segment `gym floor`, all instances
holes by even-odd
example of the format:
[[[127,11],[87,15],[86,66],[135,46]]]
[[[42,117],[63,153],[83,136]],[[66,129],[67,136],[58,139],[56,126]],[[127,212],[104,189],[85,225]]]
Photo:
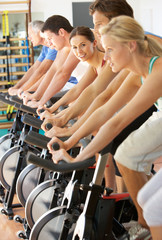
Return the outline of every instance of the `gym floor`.
[[[21,230],[23,230],[23,228],[22,224],[18,223],[13,220],[9,220],[7,216],[2,214],[0,214],[0,240],[16,240],[19,238],[16,235],[17,232]],[[14,215],[21,215],[19,216],[24,217],[24,209],[22,208],[16,208],[12,211],[14,211]],[[16,197],[14,199],[14,203],[18,203],[18,201]],[[1,205],[0,203],[0,207],[3,207],[2,203]]]

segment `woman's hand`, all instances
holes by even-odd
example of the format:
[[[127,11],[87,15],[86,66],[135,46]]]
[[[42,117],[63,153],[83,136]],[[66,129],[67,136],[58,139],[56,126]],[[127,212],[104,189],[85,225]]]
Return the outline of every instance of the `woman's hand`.
[[[57,164],[60,160],[63,160],[67,162],[67,163],[71,163],[75,161],[75,159],[73,158],[67,153],[65,149],[61,149],[57,151],[53,151],[52,154],[52,158],[53,162]]]
[[[67,150],[67,148],[66,143],[57,138],[58,137],[54,137],[48,142],[47,146],[51,154],[54,150],[52,147],[53,143],[58,143],[60,147],[60,150],[62,148],[66,150]]]
[[[37,111],[39,112],[38,116],[39,115],[41,120],[47,119],[51,119],[53,117],[53,113],[52,115],[48,110],[48,107],[47,109],[44,107],[40,108],[45,110],[43,111],[45,112],[40,113],[38,109]]]
[[[41,126],[41,128],[45,131],[47,131],[46,126],[47,123],[51,123],[54,127],[55,126],[61,127],[62,125],[62,119],[61,118],[57,118],[54,116],[51,118],[46,118]]]

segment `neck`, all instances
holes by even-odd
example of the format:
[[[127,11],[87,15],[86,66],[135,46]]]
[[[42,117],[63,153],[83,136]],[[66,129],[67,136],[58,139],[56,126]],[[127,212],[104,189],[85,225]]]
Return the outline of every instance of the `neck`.
[[[133,57],[131,62],[129,64],[128,69],[136,74],[140,76],[143,76],[145,79],[149,73],[149,65],[151,57],[147,57],[142,55],[137,55]]]
[[[70,34],[71,33],[65,33],[64,38],[65,47],[71,47],[69,40]]]
[[[97,69],[97,68],[101,67],[103,58],[104,58],[104,53],[103,53],[97,50],[99,49],[95,48],[94,51],[94,53],[92,57],[87,61],[89,64]]]
[[[46,42],[44,38],[40,38],[39,46],[40,45],[46,46]]]
[[[96,47],[99,52],[105,53],[105,50],[102,48],[98,46]]]

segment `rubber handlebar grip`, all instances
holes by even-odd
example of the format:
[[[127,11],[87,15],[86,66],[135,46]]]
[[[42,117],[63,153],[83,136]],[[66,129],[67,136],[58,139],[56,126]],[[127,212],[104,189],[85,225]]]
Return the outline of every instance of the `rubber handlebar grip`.
[[[20,104],[20,110],[21,110],[28,113],[32,114],[37,115],[36,110],[36,108],[32,108],[22,104],[21,106]]]
[[[39,112],[40,114],[44,112],[46,110],[44,109],[40,109]]]
[[[56,142],[52,144],[52,149],[56,151],[60,149],[60,145]]]
[[[45,126],[46,131],[47,130],[50,130],[53,126],[51,123],[47,123]]]
[[[96,163],[95,158],[96,157],[93,157],[89,159],[84,160],[84,161],[72,163],[68,163],[62,160],[61,164],[55,164],[51,161],[46,159],[43,159],[37,156],[30,153],[29,154],[27,158],[28,161],[38,166],[45,168],[45,169],[60,172],[70,172],[76,170],[80,170],[85,169],[92,166]]]

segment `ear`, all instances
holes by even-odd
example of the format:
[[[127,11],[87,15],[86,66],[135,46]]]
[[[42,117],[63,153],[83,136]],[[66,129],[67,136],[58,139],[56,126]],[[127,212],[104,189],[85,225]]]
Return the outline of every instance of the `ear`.
[[[65,34],[65,30],[62,28],[60,28],[58,32],[58,33],[60,36],[64,36]]]
[[[137,47],[137,42],[135,41],[130,41],[128,44],[129,49],[132,54],[136,49]]]
[[[97,40],[94,40],[93,45],[93,47],[96,47],[97,45]]]

